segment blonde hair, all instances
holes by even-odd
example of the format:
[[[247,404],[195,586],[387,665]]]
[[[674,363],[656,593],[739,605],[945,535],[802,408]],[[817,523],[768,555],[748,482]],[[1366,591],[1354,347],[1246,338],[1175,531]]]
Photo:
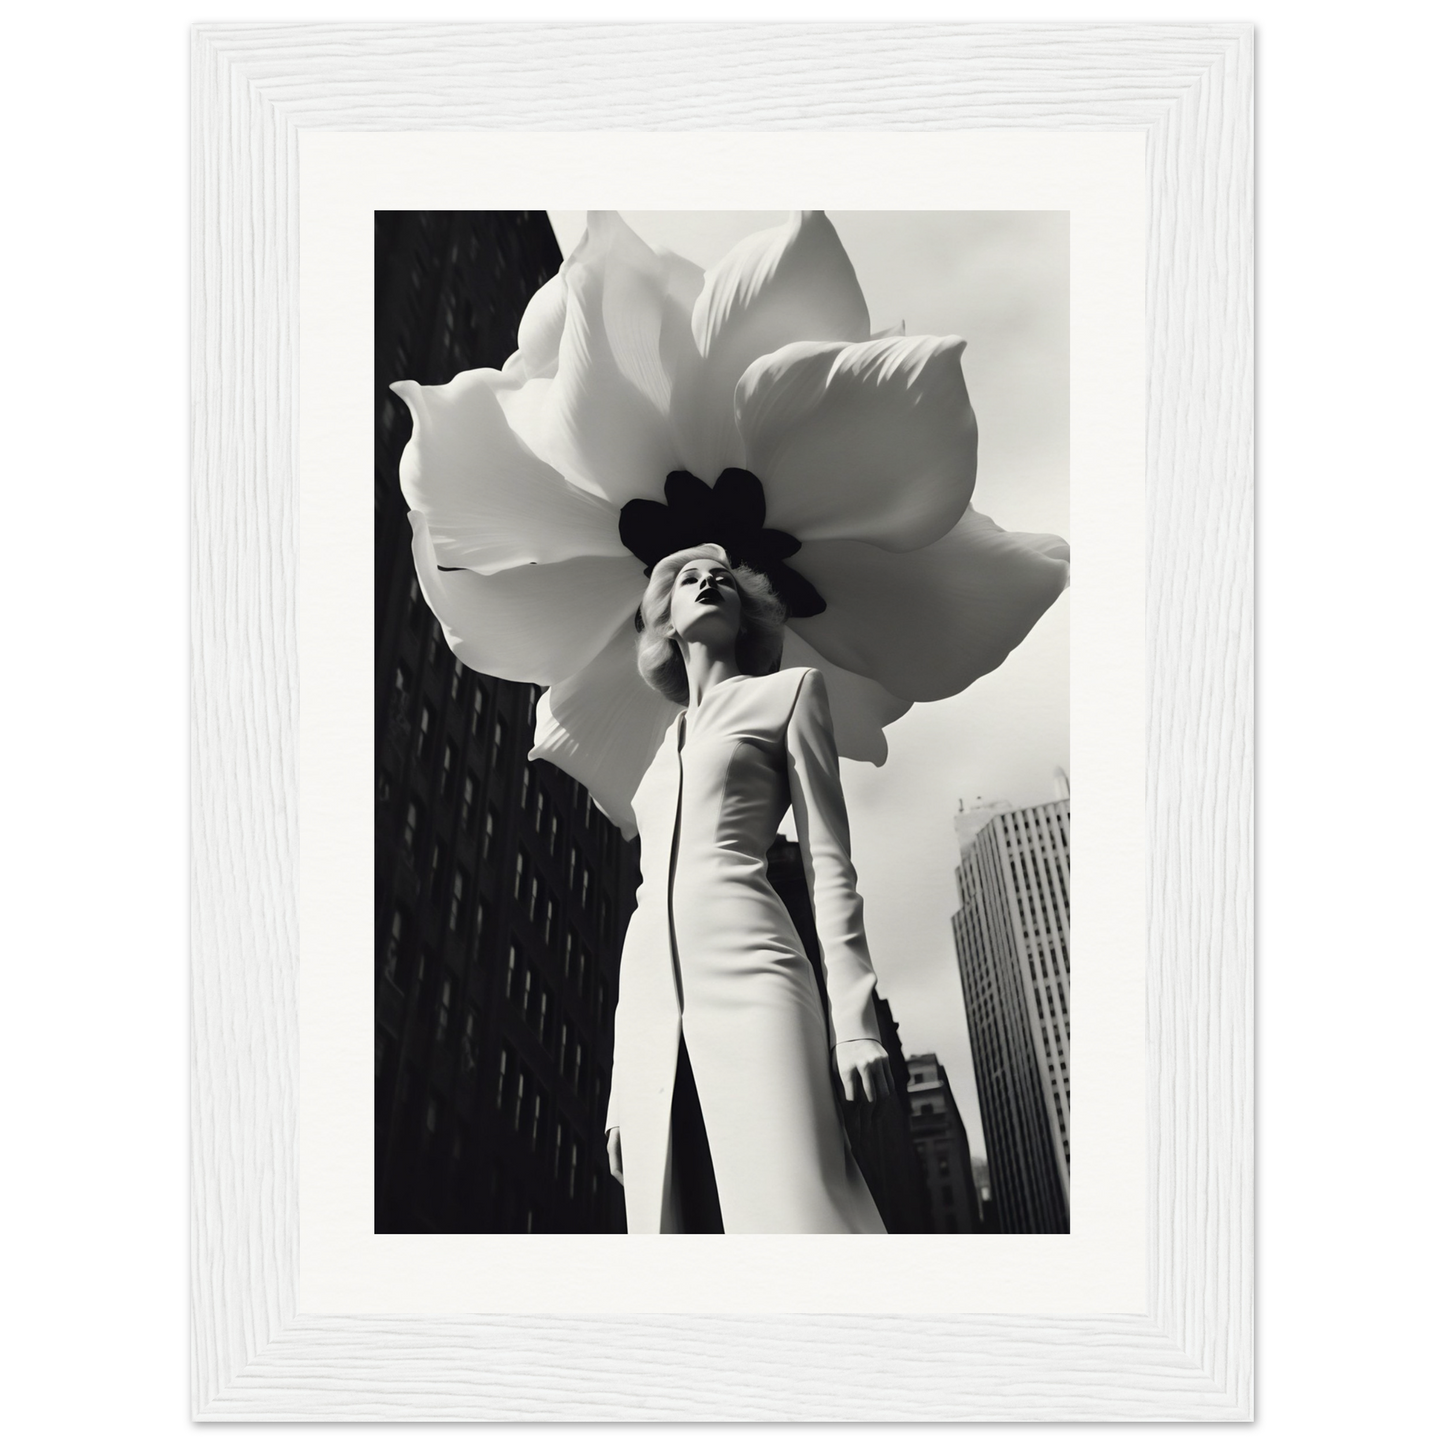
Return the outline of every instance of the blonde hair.
[[[742,606],[735,656],[741,670],[750,675],[765,675],[776,670],[781,658],[786,612],[765,575],[745,566],[733,566],[724,547],[708,542],[673,553],[655,564],[639,610],[638,669],[645,682],[670,700],[685,705],[688,699],[688,684],[682,653],[675,640],[670,617],[673,586],[680,571],[690,561],[705,559],[726,564],[737,585]]]

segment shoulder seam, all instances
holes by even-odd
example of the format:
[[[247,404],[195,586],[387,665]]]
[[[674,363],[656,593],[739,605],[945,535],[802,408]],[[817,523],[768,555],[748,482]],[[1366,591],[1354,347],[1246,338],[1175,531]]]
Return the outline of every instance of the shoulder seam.
[[[801,675],[794,691],[784,726],[785,733],[791,726],[803,688],[811,675],[819,675],[817,669],[812,667],[805,667],[800,669]]]

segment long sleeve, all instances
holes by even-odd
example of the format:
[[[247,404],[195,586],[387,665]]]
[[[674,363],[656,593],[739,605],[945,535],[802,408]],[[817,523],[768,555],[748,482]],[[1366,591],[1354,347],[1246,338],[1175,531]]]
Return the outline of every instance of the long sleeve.
[[[849,831],[825,682],[820,672],[810,669],[803,675],[786,730],[789,782],[803,865],[813,907],[827,991],[833,1042],[880,1038],[872,997],[876,981],[864,931],[862,904],[851,859]]]

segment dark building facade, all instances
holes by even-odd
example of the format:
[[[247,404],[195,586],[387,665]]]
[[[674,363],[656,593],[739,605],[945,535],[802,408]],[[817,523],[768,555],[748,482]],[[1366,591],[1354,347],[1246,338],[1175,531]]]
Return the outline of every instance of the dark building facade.
[[[843,1102],[844,1121],[853,1152],[889,1233],[933,1233],[924,1176],[911,1139],[908,1112],[909,1069],[890,1005],[874,991],[874,1005],[894,1081],[894,1095],[880,1106],[869,1107]],[[798,843],[779,836],[768,854],[768,878],[788,909],[815,973],[821,995],[826,996],[818,939]]]
[[[546,763],[528,763],[538,689],[472,673],[453,657],[417,588],[397,464],[411,429],[405,406],[386,389],[396,379],[442,384],[464,369],[502,365],[513,350],[524,305],[562,259],[545,213],[377,213],[375,283],[375,930],[375,1226],[378,1232],[611,1232],[626,1228],[622,1193],[608,1172],[602,1127],[609,1087],[618,958],[637,883],[637,854],[579,785]]]
[[[907,1095],[910,1132],[930,1206],[933,1232],[984,1233],[984,1220],[975,1180],[967,1131],[957,1107],[945,1069],[934,1053],[907,1058]]]

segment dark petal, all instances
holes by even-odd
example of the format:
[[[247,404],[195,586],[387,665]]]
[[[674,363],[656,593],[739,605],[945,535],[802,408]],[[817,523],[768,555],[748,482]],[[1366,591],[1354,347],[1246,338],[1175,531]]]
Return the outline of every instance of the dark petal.
[[[646,499],[633,499],[624,504],[619,514],[618,528],[620,539],[629,550],[650,569],[660,560],[687,543],[674,541],[678,531],[678,519],[668,506]]]
[[[712,494],[720,513],[726,515],[735,529],[742,533],[752,533],[762,529],[765,517],[766,507],[763,485],[757,476],[744,468],[726,468],[716,479]]]
[[[769,563],[778,562],[797,553],[801,545],[800,541],[789,533],[774,529],[763,529],[750,542],[750,548],[758,557],[767,559]]]
[[[780,532],[774,527],[764,527],[757,537],[759,545],[766,549],[770,556],[792,556],[803,544],[790,532]]]
[[[664,489],[667,505],[678,513],[689,517],[710,515],[712,506],[712,492],[703,481],[684,470],[670,472],[665,480]]]
[[[790,617],[811,617],[821,614],[826,608],[826,603],[815,587],[802,574],[780,562],[768,571],[768,575],[776,593],[787,609]]]

